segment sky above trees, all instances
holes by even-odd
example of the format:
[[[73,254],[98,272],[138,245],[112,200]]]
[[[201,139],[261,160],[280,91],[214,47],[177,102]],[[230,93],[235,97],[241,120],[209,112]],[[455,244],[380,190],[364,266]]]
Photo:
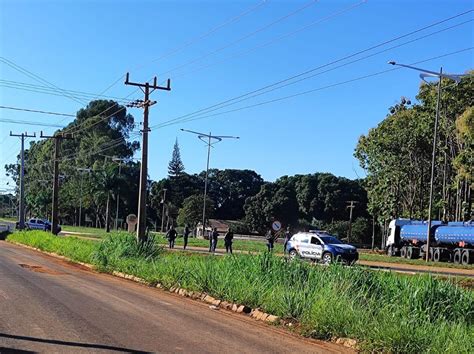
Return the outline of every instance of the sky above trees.
[[[134,81],[144,81],[157,74],[160,80],[172,77],[172,91],[152,94],[158,103],[151,108],[150,122],[154,125],[184,115],[329,62],[469,9],[473,6],[470,1],[370,1],[349,9],[356,1],[320,1],[302,10],[311,1],[271,1],[200,40],[195,39],[244,12],[258,5],[260,1],[192,1],[178,2],[130,1],[70,2],[44,1],[40,2],[7,0],[0,3],[0,51],[2,56],[62,88],[98,94],[116,82],[105,94],[123,98],[133,91],[119,79],[129,70]],[[180,132],[181,128],[241,137],[240,141],[226,141],[216,146],[211,155],[211,167],[255,170],[266,180],[274,180],[280,176],[301,173],[328,172],[352,178],[365,176],[353,154],[359,136],[378,124],[402,94],[414,100],[420,83],[417,73],[406,70],[399,70],[352,83],[323,89],[287,100],[235,112],[153,129],[150,138],[150,175],[154,179],[165,177],[174,142],[179,139],[183,163],[189,173],[198,173],[205,168],[206,156],[205,146],[195,139]],[[473,46],[472,21],[440,33],[250,100],[223,110],[250,105],[309,90],[321,88],[386,69],[388,59],[409,63]],[[3,81],[0,85],[0,104],[74,114],[85,105],[69,98],[10,88]],[[13,162],[19,149],[19,139],[8,137],[9,131],[43,131],[49,135],[57,128],[13,124],[0,122],[0,165]],[[472,50],[459,54],[427,62],[423,66],[436,71],[442,65],[447,72],[461,73],[473,67]],[[0,110],[0,118],[65,125],[73,118]],[[0,61],[0,79],[37,85],[43,85]],[[423,32],[418,37],[473,19],[471,14]],[[349,10],[317,24],[310,24],[345,9]],[[131,109],[136,121],[141,121],[142,110]],[[3,168],[0,173],[0,186],[4,188],[6,181]],[[261,29],[293,12],[297,13],[266,28]],[[171,70],[197,60],[181,69]],[[143,98],[136,93],[129,98]],[[307,25],[305,29],[285,37]]]

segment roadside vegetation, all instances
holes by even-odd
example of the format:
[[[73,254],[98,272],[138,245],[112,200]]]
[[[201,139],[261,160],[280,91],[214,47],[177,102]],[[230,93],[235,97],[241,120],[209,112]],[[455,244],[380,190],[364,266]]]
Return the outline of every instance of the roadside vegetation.
[[[361,260],[379,262],[404,264],[415,265],[433,267],[452,268],[461,269],[470,269],[474,270],[474,264],[468,265],[458,264],[446,262],[432,262],[434,261],[427,262],[422,259],[410,259],[398,257],[391,257],[383,254],[363,253],[359,253],[359,259]]]
[[[160,283],[167,288],[177,285],[190,290],[203,291],[221,299],[260,308],[267,312],[284,318],[299,321],[302,334],[314,338],[329,339],[333,337],[348,337],[357,339],[363,351],[378,351],[404,353],[430,352],[469,353],[474,346],[474,292],[429,276],[402,276],[391,273],[369,271],[356,267],[351,268],[334,265],[329,267],[312,267],[309,263],[296,261],[291,262],[264,252],[258,255],[236,255],[228,257],[205,257],[193,254],[164,252],[152,239],[148,244],[138,245],[133,236],[126,233],[116,233],[98,242],[73,238],[57,238],[41,231],[15,232],[8,236],[8,240],[30,245],[46,251],[58,253],[74,260],[91,263],[103,272],[119,271],[137,276],[152,284]]]

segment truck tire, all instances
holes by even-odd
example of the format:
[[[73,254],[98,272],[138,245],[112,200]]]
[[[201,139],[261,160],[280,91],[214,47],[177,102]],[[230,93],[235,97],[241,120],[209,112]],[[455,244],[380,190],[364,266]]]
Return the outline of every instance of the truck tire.
[[[405,246],[403,246],[400,251],[400,255],[402,258],[406,258],[407,256],[407,247]]]
[[[411,259],[413,259],[413,249],[412,247],[408,247],[406,251],[406,258]]]
[[[441,260],[441,250],[439,248],[435,248],[433,252],[433,261],[436,262],[440,262]]]
[[[461,259],[461,263],[464,265],[468,265],[472,263],[472,258],[470,254],[469,250],[465,250],[462,252]]]
[[[461,264],[461,251],[460,249],[456,249],[454,252],[453,261],[453,263],[457,264]]]

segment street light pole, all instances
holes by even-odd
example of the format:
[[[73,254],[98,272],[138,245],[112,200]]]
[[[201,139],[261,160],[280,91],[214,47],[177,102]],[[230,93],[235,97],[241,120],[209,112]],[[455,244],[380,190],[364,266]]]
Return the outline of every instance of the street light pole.
[[[211,133],[207,134],[193,131],[184,129],[181,129],[181,131],[189,132],[198,136],[198,138],[206,144],[208,148],[207,157],[206,171],[205,180],[204,197],[203,204],[202,227],[202,236],[204,237],[205,228],[206,208],[206,202],[208,183],[208,177],[210,157],[210,148],[214,145],[220,142],[224,139],[240,139],[240,137],[234,136],[213,136]]]
[[[428,262],[430,258],[430,235],[432,220],[432,207],[433,201],[434,181],[435,167],[436,149],[438,129],[438,125],[440,108],[441,92],[442,78],[451,79],[458,83],[464,75],[450,74],[443,74],[442,66],[439,72],[436,72],[394,62],[395,61],[391,61],[387,64],[403,67],[421,72],[420,77],[425,81],[425,77],[437,77],[438,79],[436,112],[435,117],[433,139],[430,185],[427,231],[426,256],[426,261]]]

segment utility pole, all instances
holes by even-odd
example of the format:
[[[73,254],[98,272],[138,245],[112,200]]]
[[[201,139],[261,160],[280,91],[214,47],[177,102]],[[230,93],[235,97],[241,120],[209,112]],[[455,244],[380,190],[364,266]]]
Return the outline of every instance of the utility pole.
[[[119,211],[120,193],[120,183],[118,187],[116,206],[115,223],[115,230],[118,230],[118,217]],[[112,160],[119,163],[119,171],[118,175],[120,179],[121,173],[121,168],[123,160],[124,159],[117,158],[113,158]]]
[[[162,210],[162,214],[161,231],[163,234],[164,230],[164,219],[165,211],[166,193],[167,189],[165,187],[163,190],[164,195],[163,193],[162,205],[163,204]]]
[[[346,207],[350,209],[349,220],[349,227],[348,238],[348,242],[349,244],[352,236],[352,221],[353,209],[355,208],[355,204],[359,202],[352,200],[350,201],[346,201],[350,204]]]
[[[10,136],[15,137],[21,137],[21,153],[20,151],[21,156],[20,177],[20,192],[19,211],[18,216],[19,214],[19,229],[23,229],[25,225],[25,202],[24,197],[25,199],[24,186],[24,142],[25,138],[30,137],[36,137],[35,133],[32,135],[28,135],[28,133],[14,134],[10,130]]]
[[[52,209],[52,224],[51,231],[54,235],[58,234],[58,210],[59,180],[59,157],[60,151],[61,141],[65,139],[73,139],[72,134],[67,134],[59,133],[53,136],[49,136],[43,135],[43,132],[41,130],[40,138],[49,138],[54,139],[54,153],[53,162],[54,166],[53,179],[53,186]]]
[[[83,188],[83,179],[84,175],[83,172],[91,173],[89,172],[93,171],[89,168],[78,168],[78,171],[81,172],[80,195],[80,199],[79,214],[79,218],[78,223],[79,227],[81,226],[82,212],[82,199],[83,192],[82,194]]]
[[[202,229],[202,237],[204,237],[205,227],[206,205],[206,201],[208,182],[208,176],[210,156],[210,148],[214,145],[220,142],[224,139],[240,139],[240,137],[232,136],[213,136],[211,133],[207,134],[184,129],[181,129],[181,131],[189,132],[198,136],[198,139],[205,143],[208,147],[207,158],[205,181],[204,195],[203,206]]]
[[[171,90],[170,83],[170,79],[167,80],[167,87],[162,87],[157,84],[157,78],[155,75],[152,86],[148,82],[142,83],[129,82],[129,74],[127,71],[125,85],[138,86],[144,94],[144,100],[138,100],[132,103],[129,107],[139,107],[144,109],[144,114],[142,136],[142,148],[141,146],[142,153],[140,173],[138,208],[138,219],[137,236],[138,240],[143,241],[146,239],[146,209],[147,187],[147,176],[148,154],[148,136],[149,128],[148,121],[149,107],[157,102],[155,101],[149,101],[149,95],[156,90],[164,90],[169,91]]]

